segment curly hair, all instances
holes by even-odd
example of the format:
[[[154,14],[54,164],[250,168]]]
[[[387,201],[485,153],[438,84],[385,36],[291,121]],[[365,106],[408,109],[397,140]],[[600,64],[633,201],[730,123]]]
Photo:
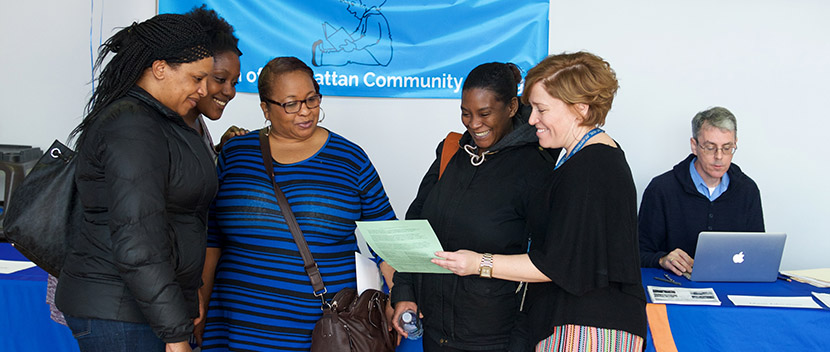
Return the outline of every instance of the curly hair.
[[[200,7],[195,7],[185,15],[190,17],[200,24],[205,31],[210,41],[210,46],[214,53],[217,54],[229,51],[241,56],[243,54],[238,47],[239,40],[234,34],[234,27],[223,18],[219,16],[215,10],[207,8],[203,3]]]
[[[546,92],[551,96],[571,105],[581,103],[589,106],[588,112],[581,124],[587,126],[600,126],[604,125],[607,114],[611,107],[615,95],[619,86],[615,73],[610,64],[598,56],[587,52],[575,52],[548,56],[528,72],[522,97],[522,101],[527,105],[530,94],[536,83],[541,82]]]

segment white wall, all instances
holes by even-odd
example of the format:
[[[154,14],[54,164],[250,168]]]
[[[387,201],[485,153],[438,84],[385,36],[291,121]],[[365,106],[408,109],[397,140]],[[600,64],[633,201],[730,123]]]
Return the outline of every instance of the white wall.
[[[830,228],[828,224],[830,187],[823,176],[830,173],[823,150],[827,114],[822,103],[830,73],[825,61],[830,55],[830,26],[824,17],[830,12],[830,3],[819,1],[677,1],[568,1],[551,0],[550,52],[588,50],[606,58],[617,72],[621,87],[605,128],[625,149],[640,192],[652,177],[669,169],[689,153],[690,119],[698,111],[714,105],[728,106],[739,119],[739,150],[734,160],[760,185],[768,230],[789,232],[782,268],[830,267]],[[90,17],[92,13],[93,41],[97,46],[103,9],[103,37],[109,37],[112,28],[148,18],[156,12],[154,0],[116,2],[66,0],[11,2],[0,14],[0,48],[4,48],[0,60],[5,84],[1,85],[0,144],[32,144],[45,148],[54,139],[63,139],[79,121],[90,91]],[[376,99],[325,97],[324,106],[328,116],[323,125],[360,144],[373,159],[398,214],[402,216],[434,154],[435,145],[450,130],[462,130],[457,100]],[[214,135],[219,135],[230,123],[256,130],[264,124],[255,94],[240,94],[227,109],[224,119],[210,126]]]

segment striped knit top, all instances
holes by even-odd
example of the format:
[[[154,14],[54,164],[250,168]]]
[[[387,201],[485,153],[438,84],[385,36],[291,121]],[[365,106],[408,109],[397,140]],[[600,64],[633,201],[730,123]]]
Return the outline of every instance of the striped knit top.
[[[225,145],[218,161],[219,190],[210,211],[208,246],[220,248],[222,252],[217,269],[203,347],[236,350],[309,350],[312,327],[321,315],[321,299],[315,298],[296,245],[282,215],[263,166],[257,130],[246,135],[232,139]],[[354,234],[356,220],[386,220],[396,218],[379,177],[368,157],[360,147],[331,131],[328,140],[316,154],[306,160],[291,164],[274,163],[275,179],[288,200],[322,275],[329,299],[342,288],[355,286],[354,253],[357,249]]]

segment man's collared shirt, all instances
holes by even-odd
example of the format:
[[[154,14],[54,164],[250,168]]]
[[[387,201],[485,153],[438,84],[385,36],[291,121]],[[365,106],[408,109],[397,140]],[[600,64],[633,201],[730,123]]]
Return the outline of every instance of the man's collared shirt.
[[[693,158],[690,164],[690,172],[692,180],[697,190],[711,201],[713,201],[716,199],[727,190],[729,183],[729,176],[726,172],[722,177],[721,182],[710,192],[709,188],[696,169],[694,164],[697,158]]]

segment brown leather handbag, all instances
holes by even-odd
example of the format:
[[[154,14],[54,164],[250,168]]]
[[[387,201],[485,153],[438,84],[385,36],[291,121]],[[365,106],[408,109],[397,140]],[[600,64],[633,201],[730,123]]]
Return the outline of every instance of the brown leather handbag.
[[[315,325],[312,335],[311,352],[320,352],[387,351],[391,352],[395,350],[396,330],[388,331],[391,327],[384,312],[388,298],[386,294],[373,289],[368,289],[358,296],[354,289],[347,288],[339,291],[328,305],[323,308],[323,316]]]
[[[322,281],[322,277],[286,198],[274,179],[273,164],[271,156],[269,139],[264,130],[260,130],[259,139],[265,169],[272,184],[278,203],[303,260],[305,270],[310,280],[315,296],[321,299],[323,315],[315,325],[312,334],[311,352],[394,352],[398,333],[387,319],[384,311],[389,297],[381,291],[368,289],[358,296],[355,289],[351,288],[342,289],[332,298],[331,302],[326,302],[324,295],[327,291]]]

